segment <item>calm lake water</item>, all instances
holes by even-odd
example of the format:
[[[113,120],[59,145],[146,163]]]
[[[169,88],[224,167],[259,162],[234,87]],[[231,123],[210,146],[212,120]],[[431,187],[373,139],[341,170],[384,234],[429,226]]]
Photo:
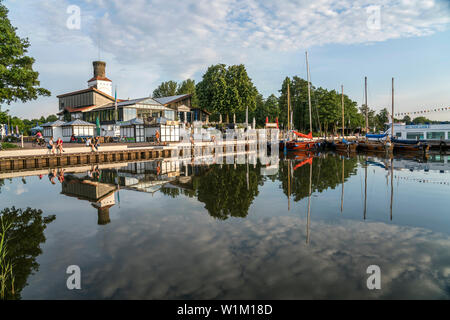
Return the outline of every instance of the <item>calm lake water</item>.
[[[324,152],[313,156],[299,154],[264,165],[253,156],[226,157],[223,164],[202,163],[201,159],[192,164],[181,161],[158,161],[110,165],[106,168],[89,167],[37,172],[25,177],[5,178],[0,181],[0,209],[15,224],[9,251],[15,262],[16,298],[29,299],[350,299],[405,298],[449,299],[450,292],[450,156],[434,155],[427,162],[411,159],[391,159],[362,154],[350,157]],[[81,269],[81,290],[68,290],[66,268],[77,264]],[[377,264],[381,270],[381,290],[367,289],[367,268]]]

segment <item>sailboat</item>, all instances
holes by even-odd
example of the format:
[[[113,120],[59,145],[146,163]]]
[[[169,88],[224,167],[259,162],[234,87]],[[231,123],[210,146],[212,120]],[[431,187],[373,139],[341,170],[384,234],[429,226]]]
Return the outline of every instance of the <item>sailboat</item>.
[[[345,128],[344,115],[344,100],[343,85],[341,86],[342,96],[341,102],[342,106],[342,137],[341,141],[336,142],[334,145],[337,151],[346,152],[356,152],[357,146],[359,145],[355,142],[353,142],[347,141],[344,137]]]
[[[394,82],[394,78],[392,78],[392,114],[391,118],[392,122],[391,123],[391,139],[393,143],[395,152],[399,152],[416,153],[422,154],[426,156],[430,148],[429,144],[420,141],[406,140],[397,139],[394,135]]]
[[[299,141],[293,139],[288,141],[284,141],[283,145],[281,147],[287,151],[298,150],[311,150],[316,148],[317,144],[313,139],[312,134],[312,121],[311,104],[310,81],[310,75],[308,61],[308,55],[305,51],[306,61],[307,74],[308,88],[308,96],[309,112],[310,132],[306,135],[291,129],[289,125],[290,105],[290,100],[289,81],[288,84],[288,134],[291,132],[296,135],[296,136],[307,140]]]
[[[365,77],[365,91],[366,123],[366,133],[365,140],[358,142],[358,148],[363,151],[382,152],[393,151],[393,145],[390,140],[387,134],[368,134],[368,110],[369,110],[367,102],[367,77]],[[378,139],[376,140],[368,140],[370,139]]]

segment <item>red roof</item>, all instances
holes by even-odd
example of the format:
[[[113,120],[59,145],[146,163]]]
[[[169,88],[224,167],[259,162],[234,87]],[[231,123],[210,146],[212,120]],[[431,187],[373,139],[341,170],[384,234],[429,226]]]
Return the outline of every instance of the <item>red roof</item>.
[[[111,80],[105,77],[104,77],[96,76],[98,77],[94,77],[87,81],[90,82],[95,80],[99,80],[112,82]]]

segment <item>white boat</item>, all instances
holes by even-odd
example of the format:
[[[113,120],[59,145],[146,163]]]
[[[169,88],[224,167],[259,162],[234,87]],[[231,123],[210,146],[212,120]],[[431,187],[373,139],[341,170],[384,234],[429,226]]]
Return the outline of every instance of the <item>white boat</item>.
[[[400,140],[408,140],[413,141],[417,140],[429,142],[433,146],[441,146],[441,145],[446,147],[450,146],[450,123],[442,124],[427,124],[407,125],[404,123],[395,123],[394,127],[395,137]],[[391,134],[391,124],[384,134]]]

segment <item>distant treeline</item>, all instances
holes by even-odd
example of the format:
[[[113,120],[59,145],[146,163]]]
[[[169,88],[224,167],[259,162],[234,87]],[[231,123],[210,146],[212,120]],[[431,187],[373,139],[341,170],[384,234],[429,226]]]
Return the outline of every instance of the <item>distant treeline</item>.
[[[180,83],[173,81],[162,82],[153,92],[153,97],[171,96],[181,94],[192,94],[192,107],[199,107],[212,113],[210,121],[218,121],[221,114],[223,122],[232,122],[234,114],[237,122],[244,123],[247,105],[249,110],[249,123],[255,118],[258,127],[263,127],[267,116],[272,123],[277,117],[281,128],[287,127],[287,87],[289,82],[290,92],[291,109],[293,113],[293,122],[296,129],[306,132],[310,130],[307,81],[298,76],[286,77],[280,85],[278,95],[272,94],[265,98],[258,91],[248,74],[244,65],[237,65],[227,66],[223,64],[209,66],[201,81],[196,84],[194,80],[188,79]],[[341,93],[335,89],[331,90],[311,85],[312,123],[313,132],[317,134],[332,133],[338,133],[342,125]],[[365,106],[358,108],[358,103],[344,94],[344,103],[345,109],[344,120],[347,131],[352,132],[365,128]],[[389,121],[389,111],[385,108],[378,112],[369,107],[368,118],[369,126],[373,132],[383,130]],[[422,117],[412,120],[407,118],[395,120],[411,123],[432,122]]]
[[[59,118],[55,115],[50,115],[46,118],[42,116],[38,119],[22,119],[18,117],[14,116],[10,116],[8,111],[0,111],[0,124],[9,124],[8,130],[10,130],[10,127],[13,126],[15,132],[17,125],[20,133],[26,135],[31,135],[31,128],[35,127],[37,124],[41,125],[48,122],[52,122],[57,120]]]

